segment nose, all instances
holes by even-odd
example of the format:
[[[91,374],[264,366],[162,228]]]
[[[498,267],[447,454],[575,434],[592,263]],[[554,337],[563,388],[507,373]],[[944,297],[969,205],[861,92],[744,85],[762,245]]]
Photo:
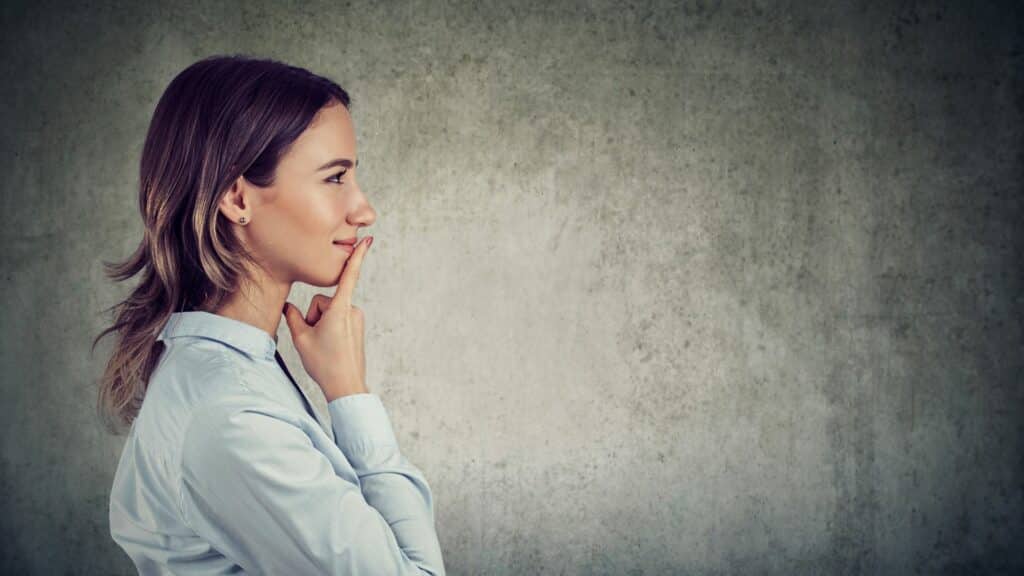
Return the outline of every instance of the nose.
[[[368,199],[362,191],[360,187],[356,184],[356,196],[358,203],[355,209],[350,212],[348,220],[352,225],[361,227],[370,226],[376,221],[376,211],[370,203]]]

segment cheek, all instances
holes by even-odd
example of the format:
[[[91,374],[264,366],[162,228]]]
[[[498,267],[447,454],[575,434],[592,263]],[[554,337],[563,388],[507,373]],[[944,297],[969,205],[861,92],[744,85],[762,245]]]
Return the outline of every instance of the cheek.
[[[282,226],[282,230],[292,237],[305,243],[330,243],[336,230],[340,228],[344,218],[340,205],[328,194],[321,190],[311,190],[300,195],[296,195],[296,202],[281,206],[286,225]]]
[[[335,260],[338,249],[330,243],[344,226],[344,214],[339,203],[321,191],[312,190],[307,192],[295,193],[293,202],[279,201],[262,211],[260,225],[253,235],[258,250],[269,260],[304,268],[324,259]]]
[[[338,198],[325,193],[312,192],[307,203],[288,206],[286,219],[287,225],[282,226],[278,236],[281,247],[286,249],[279,255],[296,277],[307,283],[318,286],[330,285],[336,282],[339,272],[347,258],[347,252],[333,244],[332,240],[340,234],[345,233],[345,214]]]

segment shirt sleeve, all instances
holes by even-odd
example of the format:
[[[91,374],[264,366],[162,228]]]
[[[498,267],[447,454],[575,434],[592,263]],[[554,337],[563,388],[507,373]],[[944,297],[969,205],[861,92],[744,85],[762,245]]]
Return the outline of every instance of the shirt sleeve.
[[[247,406],[216,406],[203,409],[201,417],[193,416],[185,436],[182,454],[181,506],[184,520],[201,536],[250,574],[344,574],[359,576],[382,574],[443,576],[445,572],[434,524],[432,494],[424,475],[399,452],[390,421],[378,396],[371,394],[340,397],[329,403],[337,445],[359,477],[358,483],[337,474],[328,457],[314,446],[312,438],[284,412]]]

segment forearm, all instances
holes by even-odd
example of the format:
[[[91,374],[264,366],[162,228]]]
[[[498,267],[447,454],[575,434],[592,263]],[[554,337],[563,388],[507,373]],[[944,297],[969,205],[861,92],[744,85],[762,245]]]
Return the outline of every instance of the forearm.
[[[401,453],[386,411],[378,396],[368,393],[361,396],[340,397],[328,405],[336,435],[336,443],[349,460],[361,482],[361,490],[367,502],[377,510],[392,529],[399,546],[417,565],[436,574],[444,574],[443,562],[434,523],[434,509],[432,491],[422,471],[414,465]]]

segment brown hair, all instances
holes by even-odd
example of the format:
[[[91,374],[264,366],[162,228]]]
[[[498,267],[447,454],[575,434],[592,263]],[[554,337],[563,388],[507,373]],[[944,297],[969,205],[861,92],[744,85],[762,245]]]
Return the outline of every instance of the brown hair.
[[[173,311],[213,309],[248,280],[245,263],[255,264],[252,254],[246,251],[217,207],[222,196],[239,176],[258,186],[270,186],[281,157],[323,107],[336,101],[350,108],[349,94],[334,82],[302,68],[267,59],[236,55],[208,57],[189,66],[172,80],[156,105],[143,148],[140,164],[139,205],[145,235],[132,255],[120,263],[104,262],[107,277],[121,282],[141,273],[141,280],[126,299],[104,311],[115,310],[114,322],[95,337],[92,349],[108,333],[117,332],[117,340],[98,387],[97,410],[107,431],[118,435],[131,425],[141,407],[150,376],[164,349],[156,338]]]

